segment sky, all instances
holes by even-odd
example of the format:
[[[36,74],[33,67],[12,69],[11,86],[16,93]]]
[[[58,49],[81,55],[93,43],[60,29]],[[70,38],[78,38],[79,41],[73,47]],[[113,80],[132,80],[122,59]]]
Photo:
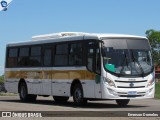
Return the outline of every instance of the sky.
[[[61,32],[77,32],[100,33],[112,33],[127,34],[145,36],[145,30],[151,29],[160,30],[160,17],[159,13],[160,9],[159,4],[160,6],[160,0],[13,0],[9,7],[7,11],[1,11],[0,14],[0,75],[4,73],[5,53],[6,44],[14,42],[26,41],[31,40],[31,37],[35,35],[54,33]]]

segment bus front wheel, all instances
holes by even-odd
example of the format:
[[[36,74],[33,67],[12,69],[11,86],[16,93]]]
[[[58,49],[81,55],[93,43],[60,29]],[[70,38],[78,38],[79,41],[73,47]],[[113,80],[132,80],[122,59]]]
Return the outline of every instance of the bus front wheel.
[[[20,100],[23,102],[32,102],[36,101],[37,95],[29,95],[28,92],[26,83],[22,82],[20,85],[19,96],[20,96]]]
[[[122,106],[127,106],[130,100],[131,99],[119,99],[117,100],[116,101],[116,102],[118,105],[124,107]]]
[[[81,106],[86,104],[87,103],[87,99],[84,98],[83,94],[83,90],[81,85],[80,84],[76,84],[74,87],[73,92],[73,98],[74,102],[77,106]]]

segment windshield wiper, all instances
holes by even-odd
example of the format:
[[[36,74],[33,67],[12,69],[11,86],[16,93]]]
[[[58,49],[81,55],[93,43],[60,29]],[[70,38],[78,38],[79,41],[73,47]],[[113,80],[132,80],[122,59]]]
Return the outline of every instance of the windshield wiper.
[[[141,71],[142,75],[143,78],[144,76],[144,71],[141,65],[137,59],[137,62],[134,56],[133,51],[131,49],[132,55],[132,59],[134,63],[134,65],[136,61]]]

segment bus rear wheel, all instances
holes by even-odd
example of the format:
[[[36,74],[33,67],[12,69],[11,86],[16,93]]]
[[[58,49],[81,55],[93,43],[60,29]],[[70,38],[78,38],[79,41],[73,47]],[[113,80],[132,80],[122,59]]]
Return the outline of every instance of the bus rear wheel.
[[[120,99],[116,100],[116,103],[120,106],[122,107],[127,106],[130,100],[131,99]]]
[[[20,85],[19,93],[20,99],[22,102],[32,102],[36,101],[37,95],[30,95],[29,96],[27,87],[26,83],[22,82]]]
[[[87,99],[84,98],[83,94],[83,90],[81,84],[77,84],[74,86],[73,93],[73,98],[75,105],[80,106],[82,106],[86,104],[87,103]]]
[[[64,103],[68,101],[69,99],[69,97],[59,96],[53,96],[53,97],[55,101],[55,102],[60,103]]]

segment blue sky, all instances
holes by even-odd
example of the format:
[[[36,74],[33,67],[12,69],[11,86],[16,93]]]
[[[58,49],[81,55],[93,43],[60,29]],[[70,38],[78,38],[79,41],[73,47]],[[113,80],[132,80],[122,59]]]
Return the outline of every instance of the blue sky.
[[[3,71],[5,59],[5,48],[6,44],[12,42],[16,42],[30,40],[33,35],[45,34],[50,33],[58,32],[71,31],[97,33],[118,33],[127,34],[140,35],[145,36],[145,31],[152,28],[153,29],[160,30],[160,17],[159,13],[160,9],[159,4],[160,6],[160,0],[101,0],[14,0],[10,6],[7,11],[0,12],[0,71],[0,75],[3,74]]]

